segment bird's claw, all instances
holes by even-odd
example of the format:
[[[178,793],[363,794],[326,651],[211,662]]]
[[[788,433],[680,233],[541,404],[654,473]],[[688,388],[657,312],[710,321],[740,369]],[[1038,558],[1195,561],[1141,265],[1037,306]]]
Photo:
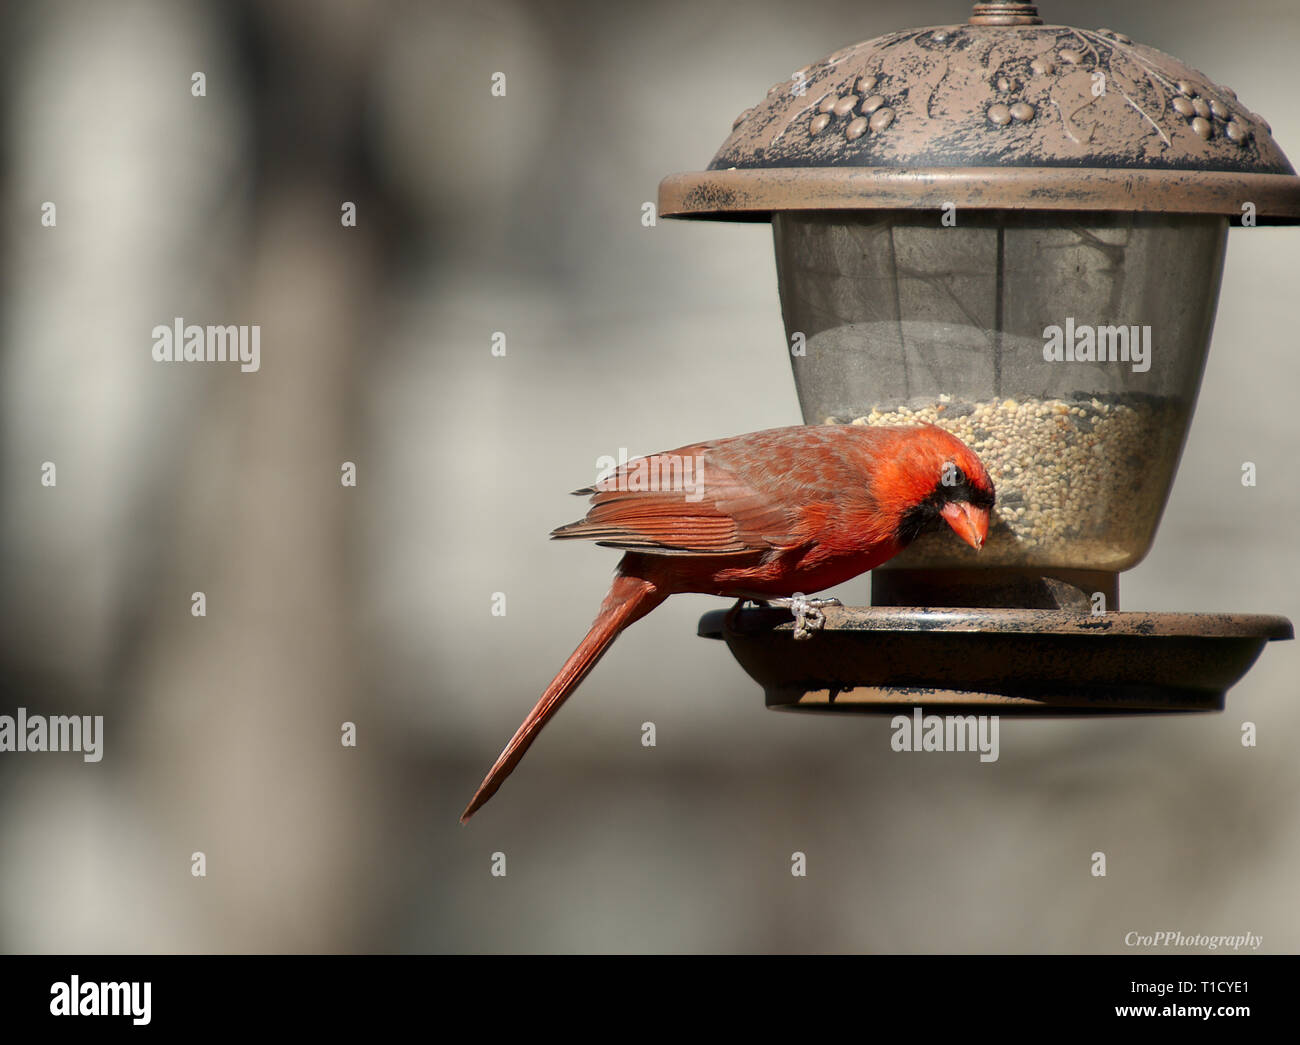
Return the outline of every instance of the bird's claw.
[[[834,598],[810,599],[797,593],[789,598],[777,598],[767,600],[770,605],[788,608],[794,616],[794,629],[793,638],[797,641],[809,640],[815,631],[821,630],[825,623],[824,606],[842,606],[840,600]]]

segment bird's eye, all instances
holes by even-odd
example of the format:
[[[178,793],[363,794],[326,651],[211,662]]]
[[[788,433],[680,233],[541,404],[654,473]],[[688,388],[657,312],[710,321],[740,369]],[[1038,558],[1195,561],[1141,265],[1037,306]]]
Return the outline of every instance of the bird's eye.
[[[968,478],[960,466],[950,461],[945,462],[941,470],[941,485],[951,492],[964,488],[968,485]]]

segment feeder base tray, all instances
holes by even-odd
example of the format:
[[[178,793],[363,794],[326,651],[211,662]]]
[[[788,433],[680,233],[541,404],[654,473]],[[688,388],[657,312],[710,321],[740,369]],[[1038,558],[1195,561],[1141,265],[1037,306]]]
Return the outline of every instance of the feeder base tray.
[[[1010,715],[1089,715],[1223,710],[1226,691],[1246,674],[1268,641],[1294,638],[1291,622],[1284,617],[1246,614],[1110,612],[1097,616],[1065,611],[1014,609],[947,609],[886,607],[826,607],[824,627],[805,641],[795,641],[791,613],[769,607],[707,613],[700,621],[699,635],[724,640],[740,664],[764,689],[767,706],[784,710],[897,714],[921,706],[947,712]]]

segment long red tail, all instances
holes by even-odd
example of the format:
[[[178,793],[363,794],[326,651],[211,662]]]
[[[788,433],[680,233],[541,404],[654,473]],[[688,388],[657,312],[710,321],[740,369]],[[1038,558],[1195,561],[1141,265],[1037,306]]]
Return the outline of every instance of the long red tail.
[[[620,573],[616,578],[588,634],[565,663],[500,755],[461,816],[460,821],[464,823],[491,798],[514,769],[541,730],[599,660],[621,631],[650,612],[667,598],[667,594],[645,579]]]

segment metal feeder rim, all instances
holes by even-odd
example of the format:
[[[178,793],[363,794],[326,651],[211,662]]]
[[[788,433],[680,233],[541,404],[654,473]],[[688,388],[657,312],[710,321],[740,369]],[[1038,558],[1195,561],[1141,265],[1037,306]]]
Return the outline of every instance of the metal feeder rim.
[[[1027,633],[1048,635],[1234,638],[1257,638],[1272,641],[1294,639],[1294,627],[1287,617],[1259,614],[1116,611],[1095,616],[1076,612],[1006,608],[860,607],[824,607],[825,622],[822,630],[830,632],[859,631],[978,633],[988,634]],[[734,615],[731,628],[740,634],[766,631],[793,632],[793,619],[787,610],[774,608],[743,609]],[[714,610],[701,617],[697,630],[700,637],[723,639],[728,610]]]
[[[1292,225],[1300,222],[1300,177],[1293,175],[1215,171],[995,167],[851,168],[800,167],[721,170],[668,175],[659,186],[659,212],[662,217],[759,222],[769,220],[774,212],[907,210],[940,212],[945,206],[994,211],[1152,213],[1223,216],[1241,225],[1246,201],[1255,206],[1253,217],[1257,225]]]

